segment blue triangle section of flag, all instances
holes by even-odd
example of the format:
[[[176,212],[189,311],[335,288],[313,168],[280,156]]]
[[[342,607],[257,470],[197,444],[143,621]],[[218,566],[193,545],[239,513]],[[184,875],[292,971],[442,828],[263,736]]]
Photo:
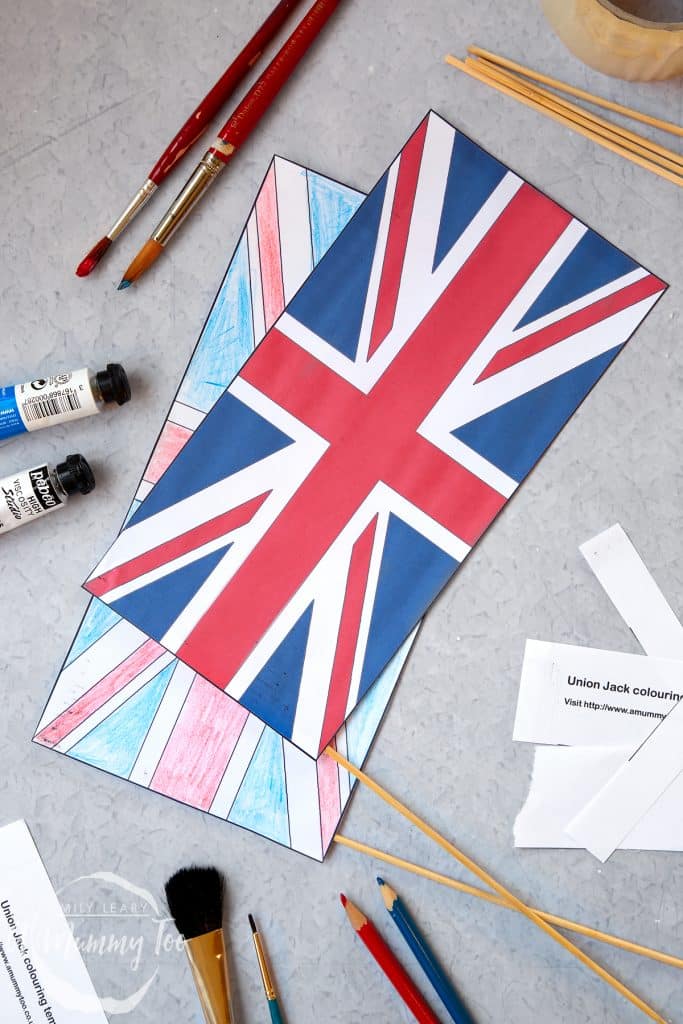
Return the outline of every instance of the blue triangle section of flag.
[[[271,729],[265,727],[228,817],[228,821],[256,832],[284,845],[290,845],[283,745],[281,737]]]
[[[321,260],[288,307],[288,313],[343,354],[353,359],[356,354],[386,187],[386,173],[366,199],[353,218],[354,231],[340,233],[333,247]]]
[[[365,197],[356,191],[324,177],[309,170],[307,176],[309,202],[311,214],[311,235],[313,263],[315,266],[327,251],[355,212]]]
[[[587,230],[578,243],[518,324],[516,330],[608,284],[639,267],[631,258],[591,230]]]
[[[621,347],[617,346],[494,410],[454,430],[453,435],[517,481],[521,481],[532,468],[559,431],[614,358]]]
[[[466,136],[456,132],[449,167],[441,221],[439,228],[433,268],[437,267],[498,185],[507,172],[507,168]]]
[[[214,484],[292,443],[292,439],[233,396],[227,391],[220,399],[177,456],[129,521],[127,527],[135,525],[181,500]]]
[[[457,561],[398,517],[390,514],[360,684],[359,697],[363,696],[378,677],[404,639],[415,626],[434,597],[442,588],[459,565]]]
[[[259,718],[266,720],[281,735],[290,740],[292,733],[313,608],[312,603],[289,632],[242,696],[240,703]]]
[[[111,606],[119,615],[133,623],[151,637],[159,641],[188,603],[194,596],[232,545],[228,544],[187,564],[113,602]]]
[[[79,760],[123,778],[128,778],[156,714],[176,665],[175,659],[68,751],[69,755]]]

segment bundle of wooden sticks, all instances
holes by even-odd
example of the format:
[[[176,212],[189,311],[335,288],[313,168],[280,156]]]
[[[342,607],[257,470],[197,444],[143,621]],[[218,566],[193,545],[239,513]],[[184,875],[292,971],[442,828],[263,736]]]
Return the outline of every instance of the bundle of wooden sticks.
[[[468,47],[469,56],[463,61],[449,54],[446,58],[446,62],[480,81],[563,124],[600,145],[678,185],[683,186],[683,156],[642,135],[609,120],[557,94],[563,93],[677,136],[683,136],[683,127],[602,98],[587,91],[567,84],[476,46]]]
[[[658,1024],[666,1024],[665,1019],[652,1007],[560,932],[557,927],[576,932],[614,946],[678,968],[683,967],[683,958],[662,952],[535,908],[522,901],[475,861],[364,772],[353,764],[332,746],[325,748],[326,754],[428,837],[489,888],[488,892],[392,855],[346,836],[338,834],[334,837],[336,842],[366,855],[419,875],[446,886],[499,905],[522,914],[616,991]]]

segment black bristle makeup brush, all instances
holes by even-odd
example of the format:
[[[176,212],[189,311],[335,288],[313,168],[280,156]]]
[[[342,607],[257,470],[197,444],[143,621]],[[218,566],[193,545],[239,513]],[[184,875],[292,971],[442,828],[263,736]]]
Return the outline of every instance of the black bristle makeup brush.
[[[207,1024],[235,1024],[232,1013],[226,949],[222,926],[225,888],[224,878],[216,868],[193,866],[178,871],[166,883],[165,890],[169,909],[178,930],[185,940],[185,948]]]

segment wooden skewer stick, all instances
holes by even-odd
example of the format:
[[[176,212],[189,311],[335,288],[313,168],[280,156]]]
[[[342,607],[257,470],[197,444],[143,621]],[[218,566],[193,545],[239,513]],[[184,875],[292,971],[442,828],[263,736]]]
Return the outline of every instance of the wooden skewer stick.
[[[328,746],[324,752],[393,808],[506,901],[523,914],[546,934],[553,939],[650,1018],[662,1024],[667,1023],[654,1009],[564,936],[517,897],[484,869],[431,826],[332,747]]]
[[[622,115],[676,135],[683,137],[683,127],[678,125],[638,111],[613,101],[605,99],[580,88],[575,87],[529,68],[523,65],[476,46],[470,46],[467,51],[475,56],[484,58],[496,64],[563,92]]]
[[[613,152],[678,185],[683,187],[683,175],[673,173],[651,160],[626,150],[622,145],[600,135],[596,131],[568,118],[565,114],[557,112],[537,100],[526,95],[517,88],[495,80],[473,64],[469,65],[449,54],[445,59],[447,63],[463,71],[467,74],[502,93],[510,96],[523,104],[544,114]]]
[[[482,58],[467,58],[466,64],[480,69],[489,75],[535,98],[552,109],[568,111],[571,120],[576,120],[588,127],[594,127],[598,133],[617,142],[629,150],[654,160],[675,173],[683,175],[683,156],[628,129],[616,124],[575,104],[517,76]]]
[[[510,910],[517,909],[497,895],[439,873],[427,868],[355,840],[345,835],[338,834],[333,837],[336,843],[381,861],[455,890]],[[683,958],[678,957],[602,931],[536,908],[531,908],[541,917],[549,923],[621,949],[662,963],[683,970]]]

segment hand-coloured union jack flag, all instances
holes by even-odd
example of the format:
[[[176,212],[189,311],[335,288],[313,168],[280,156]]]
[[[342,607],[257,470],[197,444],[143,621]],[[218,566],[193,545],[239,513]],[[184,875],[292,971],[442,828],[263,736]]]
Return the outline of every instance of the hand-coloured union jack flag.
[[[664,284],[437,116],[429,114],[96,569],[85,587],[314,757],[327,744],[514,491],[665,289]],[[277,236],[269,240],[273,260],[279,258]]]

